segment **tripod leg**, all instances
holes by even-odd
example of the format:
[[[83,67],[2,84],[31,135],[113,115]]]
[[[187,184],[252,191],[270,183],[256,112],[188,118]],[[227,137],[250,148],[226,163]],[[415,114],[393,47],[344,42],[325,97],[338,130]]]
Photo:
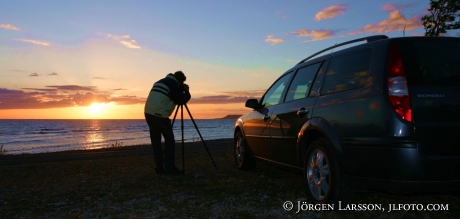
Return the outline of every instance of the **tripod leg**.
[[[195,128],[197,131],[204,145],[209,156],[211,160],[214,165],[215,168],[216,166],[216,165],[208,149],[208,147],[207,147],[205,142],[198,128],[198,127],[195,122],[190,112],[190,110],[189,110],[187,105],[185,104],[184,104],[189,115],[193,123]]]
[[[173,128],[175,120],[180,106],[178,105],[177,105],[175,113],[172,121],[172,125],[171,125]]]
[[[183,105],[180,105],[181,111],[181,124],[182,140],[181,138],[182,142],[182,168],[183,174],[185,174],[185,170],[184,155],[184,130],[183,113]]]
[[[173,128],[174,127],[174,123],[179,109],[179,105],[177,105],[177,106],[172,122],[171,127]],[[164,150],[162,152],[164,155]]]

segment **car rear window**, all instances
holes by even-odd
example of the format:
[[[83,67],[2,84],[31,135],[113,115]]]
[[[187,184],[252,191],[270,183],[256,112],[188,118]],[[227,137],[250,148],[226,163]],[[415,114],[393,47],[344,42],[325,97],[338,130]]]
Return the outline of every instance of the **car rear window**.
[[[408,77],[408,84],[413,85],[442,86],[460,86],[460,63],[459,59],[460,55],[460,46],[459,39],[449,38],[443,39],[441,36],[439,40],[428,38],[432,40],[403,41],[399,44],[402,50],[404,66]]]

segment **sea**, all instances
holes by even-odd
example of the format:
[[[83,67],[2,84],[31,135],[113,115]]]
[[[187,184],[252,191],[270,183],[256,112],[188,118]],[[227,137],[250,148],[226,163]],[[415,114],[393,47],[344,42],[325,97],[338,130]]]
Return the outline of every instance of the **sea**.
[[[3,151],[7,154],[30,154],[54,152],[72,150],[88,150],[109,147],[112,145],[127,146],[150,144],[149,129],[147,123],[143,118],[138,120],[0,120],[0,148],[3,144]],[[200,133],[204,141],[209,140],[233,138],[233,129],[236,119],[200,119],[188,120],[184,119],[183,130],[183,136],[180,119],[174,122],[173,130],[176,141],[182,141],[182,135],[185,142],[201,141]]]

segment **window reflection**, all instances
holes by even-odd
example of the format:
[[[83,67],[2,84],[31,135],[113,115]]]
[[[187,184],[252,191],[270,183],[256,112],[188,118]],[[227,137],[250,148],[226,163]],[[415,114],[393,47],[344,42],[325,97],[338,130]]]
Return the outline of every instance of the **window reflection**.
[[[333,57],[326,73],[325,82],[323,90],[325,94],[332,93],[364,87],[368,79],[370,62],[372,49],[366,49],[356,52],[349,53]]]
[[[290,77],[291,79],[292,71],[281,78],[276,82],[275,82],[272,86],[266,93],[263,98],[262,104],[265,104],[265,107],[278,104],[281,100],[281,96],[286,87],[289,81]]]
[[[321,64],[322,63],[317,63],[312,65],[302,68],[298,70],[291,85],[290,86],[288,94],[287,92],[286,102],[294,100],[302,99],[307,97],[312,83],[318,69]]]

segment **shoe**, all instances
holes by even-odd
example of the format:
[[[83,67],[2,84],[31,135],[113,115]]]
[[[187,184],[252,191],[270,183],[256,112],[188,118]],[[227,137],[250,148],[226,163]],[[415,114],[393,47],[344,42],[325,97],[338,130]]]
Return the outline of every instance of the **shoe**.
[[[175,166],[172,170],[166,171],[165,170],[165,175],[183,175],[183,171],[180,170],[176,167]]]

